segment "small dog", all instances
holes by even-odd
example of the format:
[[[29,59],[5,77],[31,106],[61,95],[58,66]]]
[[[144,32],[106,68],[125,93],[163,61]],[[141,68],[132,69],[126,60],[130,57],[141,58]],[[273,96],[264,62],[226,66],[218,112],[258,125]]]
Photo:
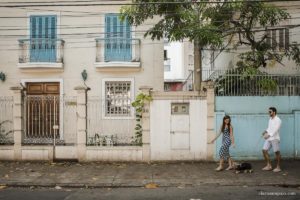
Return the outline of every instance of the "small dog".
[[[235,165],[235,172],[236,174],[244,172],[242,173],[253,173],[252,165],[249,163],[243,162],[245,163],[242,163]]]

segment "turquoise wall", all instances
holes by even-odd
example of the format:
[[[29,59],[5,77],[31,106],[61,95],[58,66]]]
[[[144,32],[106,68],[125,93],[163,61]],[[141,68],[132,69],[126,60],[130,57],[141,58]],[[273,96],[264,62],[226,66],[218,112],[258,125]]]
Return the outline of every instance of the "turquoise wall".
[[[231,155],[237,160],[254,159],[263,159],[261,151],[264,141],[261,137],[261,133],[267,128],[269,117],[267,113],[269,107],[274,106],[279,110],[278,115],[282,121],[282,126],[280,130],[281,141],[280,145],[282,157],[287,158],[291,158],[300,157],[300,97],[216,97],[216,122],[215,124],[216,130],[219,130],[225,113],[231,116],[234,130],[234,135],[236,142],[236,148],[231,148],[230,151]],[[216,143],[216,148],[215,159],[219,159],[219,151],[222,141],[221,136]]]

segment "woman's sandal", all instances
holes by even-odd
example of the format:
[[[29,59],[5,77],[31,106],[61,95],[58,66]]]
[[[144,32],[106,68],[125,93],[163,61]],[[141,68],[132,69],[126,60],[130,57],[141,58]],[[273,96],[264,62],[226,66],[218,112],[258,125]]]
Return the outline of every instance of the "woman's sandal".
[[[223,170],[224,169],[220,166],[216,168],[215,171],[219,171],[218,172]]]
[[[232,166],[228,166],[230,167],[226,168],[226,170],[233,170],[235,168]]]

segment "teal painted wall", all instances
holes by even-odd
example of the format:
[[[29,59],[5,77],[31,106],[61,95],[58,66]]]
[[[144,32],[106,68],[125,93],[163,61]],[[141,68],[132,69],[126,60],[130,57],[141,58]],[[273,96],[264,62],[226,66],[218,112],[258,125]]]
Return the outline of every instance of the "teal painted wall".
[[[238,160],[253,159],[263,159],[261,151],[264,141],[260,134],[267,128],[269,117],[267,113],[269,106],[275,106],[279,111],[278,116],[282,119],[282,125],[280,132],[281,140],[280,145],[282,157],[287,158],[291,158],[300,157],[300,97],[216,97],[216,121],[215,125],[217,133],[221,125],[225,113],[231,116],[234,130],[234,135],[236,142],[236,148],[231,148],[230,152],[234,159]],[[219,149],[222,142],[221,135],[216,144],[215,159],[219,159]]]
[[[300,158],[300,111],[296,111],[295,114],[295,125],[294,123],[295,131],[295,156],[296,158]]]

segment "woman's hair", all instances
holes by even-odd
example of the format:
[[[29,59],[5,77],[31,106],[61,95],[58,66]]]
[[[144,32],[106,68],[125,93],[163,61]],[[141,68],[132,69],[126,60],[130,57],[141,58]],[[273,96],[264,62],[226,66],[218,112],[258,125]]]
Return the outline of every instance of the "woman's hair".
[[[225,126],[225,120],[228,119],[229,119],[228,128],[232,127],[231,126],[231,119],[229,115],[225,115],[223,119],[222,127],[221,128],[221,132],[224,132]]]

